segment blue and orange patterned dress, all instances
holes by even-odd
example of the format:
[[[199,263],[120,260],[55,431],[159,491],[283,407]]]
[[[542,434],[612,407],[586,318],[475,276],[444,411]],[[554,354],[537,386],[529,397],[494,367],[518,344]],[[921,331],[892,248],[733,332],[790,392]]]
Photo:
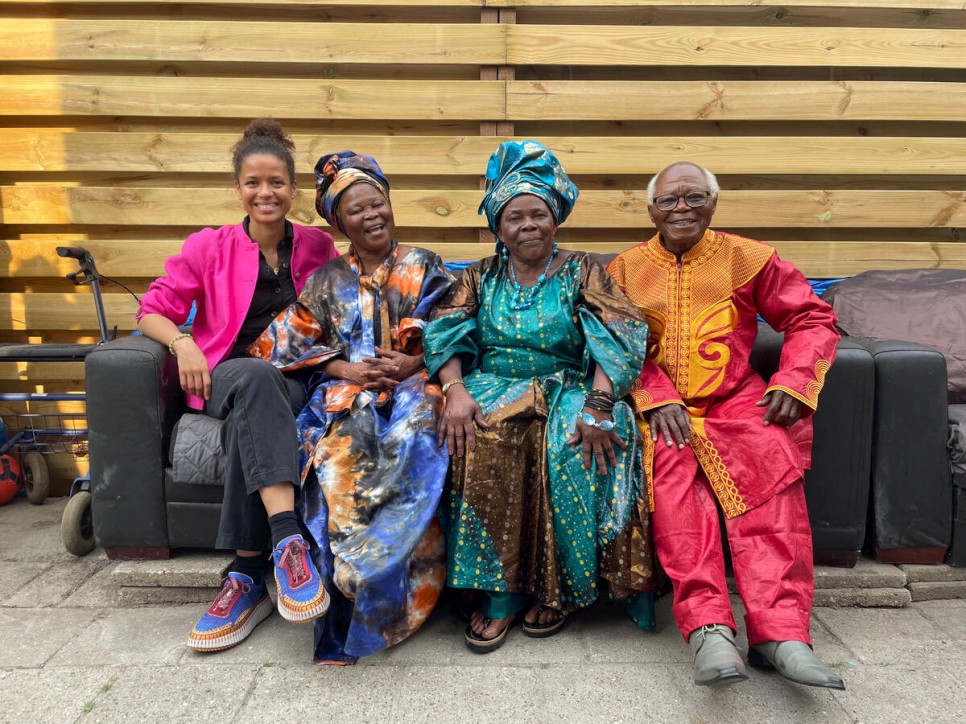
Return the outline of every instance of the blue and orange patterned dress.
[[[628,449],[615,448],[618,464],[603,474],[583,468],[581,447],[567,444],[592,384],[596,365],[603,367],[619,399],[629,392],[645,359],[646,323],[599,263],[586,253],[572,253],[544,284],[530,309],[514,310],[506,264],[495,255],[465,269],[450,297],[435,310],[424,339],[427,368],[434,375],[453,355],[460,355],[466,389],[481,406],[490,428],[477,430],[476,449],[452,460],[452,486],[441,508],[448,544],[448,586],[532,596],[534,602],[567,612],[589,605],[599,597],[598,581],[607,581],[610,596],[621,598],[652,590],[653,576],[647,527],[649,523],[641,464],[641,442],[630,407],[621,400],[612,412],[616,431]],[[641,627],[650,627],[654,613],[650,612]]]
[[[327,616],[315,622],[315,660],[320,663],[349,663],[399,642],[417,630],[435,606],[445,581],[445,544],[436,513],[448,468],[448,454],[436,444],[436,428],[444,398],[438,385],[430,383],[425,369],[399,383],[394,391],[375,394],[350,381],[331,378],[319,372],[319,380],[297,421],[301,442],[300,460],[303,483],[298,506],[315,544],[311,553],[333,599]],[[338,357],[352,363],[376,355],[375,346],[414,355],[422,353],[422,330],[429,311],[447,292],[452,280],[438,255],[423,249],[394,246],[385,263],[370,276],[360,275],[360,265],[351,254],[328,262],[308,280],[297,302],[279,315],[251,349],[283,370],[308,369]]]

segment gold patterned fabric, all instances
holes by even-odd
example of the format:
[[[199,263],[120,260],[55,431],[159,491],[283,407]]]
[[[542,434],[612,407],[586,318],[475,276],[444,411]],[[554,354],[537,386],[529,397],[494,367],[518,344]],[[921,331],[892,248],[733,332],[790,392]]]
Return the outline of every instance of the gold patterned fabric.
[[[801,476],[810,461],[811,419],[826,373],[833,360],[838,339],[833,310],[816,296],[807,281],[794,266],[779,259],[773,247],[757,241],[708,229],[700,242],[678,258],[662,246],[658,235],[618,256],[607,268],[649,322],[648,359],[631,395],[645,439],[650,435],[642,413],[672,402],[686,406],[693,429],[691,446],[727,517],[733,518],[757,506]],[[751,369],[750,354],[758,333],[758,316],[786,335],[778,371],[767,383]],[[755,404],[771,390],[782,390],[805,403],[803,419],[791,428],[763,424],[764,409]],[[653,450],[645,449],[645,469],[650,472]]]

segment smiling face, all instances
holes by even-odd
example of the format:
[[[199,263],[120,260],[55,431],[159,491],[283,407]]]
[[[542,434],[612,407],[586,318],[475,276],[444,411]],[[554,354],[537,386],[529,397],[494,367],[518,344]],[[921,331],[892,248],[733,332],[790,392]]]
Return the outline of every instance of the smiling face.
[[[648,213],[660,234],[662,243],[669,251],[678,254],[685,252],[699,242],[708,228],[716,208],[717,197],[709,198],[706,204],[698,208],[689,207],[682,196],[694,191],[707,192],[707,180],[699,168],[691,164],[675,164],[662,171],[657,180],[655,191],[655,198],[670,194],[679,196],[676,206],[669,211],[661,211],[653,204],[648,206]]]
[[[372,255],[389,252],[394,232],[394,217],[391,205],[385,196],[369,183],[357,182],[348,187],[341,195],[338,202],[340,216],[346,235],[359,253]]]
[[[508,202],[501,212],[498,229],[499,238],[503,241],[513,259],[522,263],[537,264],[545,262],[552,252],[554,238],[558,226],[548,205],[539,197],[527,194],[523,194],[515,197]]]
[[[284,222],[285,217],[291,208],[293,200],[297,193],[297,184],[290,178],[285,160],[270,154],[251,154],[244,158],[240,165],[240,170],[235,186],[244,209],[254,224],[267,226]]]

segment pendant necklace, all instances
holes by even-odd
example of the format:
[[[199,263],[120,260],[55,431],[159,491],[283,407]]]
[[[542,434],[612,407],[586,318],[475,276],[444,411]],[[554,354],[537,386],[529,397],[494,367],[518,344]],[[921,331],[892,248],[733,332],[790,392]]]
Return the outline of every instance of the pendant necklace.
[[[528,309],[532,306],[539,291],[547,278],[547,273],[554,259],[558,253],[558,249],[554,248],[543,271],[539,276],[534,286],[523,288],[518,281],[512,260],[507,259],[513,290],[509,306],[512,311],[520,311]]]

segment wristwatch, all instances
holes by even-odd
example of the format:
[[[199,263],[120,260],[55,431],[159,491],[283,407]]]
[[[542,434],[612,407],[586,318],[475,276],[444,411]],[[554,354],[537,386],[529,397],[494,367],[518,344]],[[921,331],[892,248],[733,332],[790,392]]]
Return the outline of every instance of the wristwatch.
[[[580,418],[586,426],[598,428],[605,432],[613,430],[615,426],[613,420],[603,420],[598,423],[590,413],[581,413]]]

